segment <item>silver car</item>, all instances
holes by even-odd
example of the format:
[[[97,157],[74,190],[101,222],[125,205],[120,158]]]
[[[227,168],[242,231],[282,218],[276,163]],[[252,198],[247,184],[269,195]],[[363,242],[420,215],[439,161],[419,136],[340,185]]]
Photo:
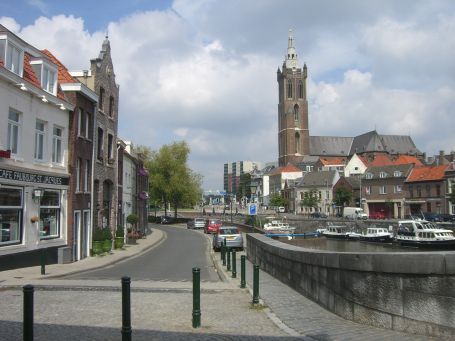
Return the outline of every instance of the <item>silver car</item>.
[[[214,234],[213,241],[213,250],[218,252],[226,239],[226,246],[229,248],[236,248],[243,251],[243,238],[241,233],[238,228],[239,227],[233,226],[221,226],[216,234]]]
[[[187,228],[190,229],[203,229],[205,225],[205,219],[203,218],[195,218],[193,219],[188,221],[187,224]]]

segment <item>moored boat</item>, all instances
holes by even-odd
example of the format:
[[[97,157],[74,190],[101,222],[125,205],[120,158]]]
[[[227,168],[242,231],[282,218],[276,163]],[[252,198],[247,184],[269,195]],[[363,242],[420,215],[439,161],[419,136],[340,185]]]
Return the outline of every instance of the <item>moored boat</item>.
[[[393,234],[390,232],[385,228],[372,226],[372,227],[367,228],[367,229],[366,233],[361,235],[360,237],[360,241],[368,242],[385,243],[391,243],[393,240]]]
[[[455,249],[455,237],[452,231],[450,230],[438,228],[435,224],[424,220],[406,220],[402,221],[399,221],[399,226],[395,240],[399,245],[403,246],[436,249]]]
[[[273,216],[272,218],[268,218],[269,220],[265,225],[264,223],[263,229],[266,234],[294,234],[294,233],[296,229],[295,227],[291,227],[288,223],[282,220],[275,219]]]
[[[347,226],[341,225],[328,225],[326,229],[327,230],[323,232],[323,236],[327,238],[336,239],[346,240],[349,238],[349,234],[350,230]]]

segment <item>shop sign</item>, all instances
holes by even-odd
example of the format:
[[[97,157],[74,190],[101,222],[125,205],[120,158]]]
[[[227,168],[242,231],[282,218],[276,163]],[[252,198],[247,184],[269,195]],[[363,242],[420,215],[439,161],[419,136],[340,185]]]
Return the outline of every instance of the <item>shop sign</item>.
[[[23,182],[27,182],[39,184],[50,185],[69,185],[69,177],[65,177],[46,175],[30,173],[20,171],[16,171],[5,169],[0,168],[0,179],[3,179]]]
[[[11,158],[11,150],[0,150],[0,157],[3,158]]]

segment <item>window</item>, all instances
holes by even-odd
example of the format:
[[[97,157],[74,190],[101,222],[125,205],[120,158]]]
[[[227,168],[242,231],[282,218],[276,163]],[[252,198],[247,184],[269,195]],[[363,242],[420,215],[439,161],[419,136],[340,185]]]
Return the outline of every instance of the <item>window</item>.
[[[371,193],[371,186],[365,186],[365,191],[367,195],[370,195]]]
[[[22,67],[23,53],[20,49],[10,42],[8,40],[7,44],[6,57],[6,68],[11,71],[20,76],[22,76]]]
[[[111,160],[113,159],[113,136],[112,134],[108,134],[108,159]]]
[[[55,163],[62,163],[62,129],[54,126],[53,131],[53,143],[52,158],[52,162]]]
[[[37,119],[35,127],[35,145],[34,158],[37,160],[41,160],[42,162],[44,155],[44,144],[45,126],[44,122],[38,121]]]
[[[303,99],[304,95],[303,97],[304,94],[303,87],[303,82],[300,80],[299,79],[298,86],[298,97],[301,99]]]
[[[56,82],[56,75],[57,75],[56,71],[52,69],[45,65],[43,65],[42,80],[41,84],[44,90],[52,94],[56,94],[56,86],[55,88]]]
[[[294,120],[297,121],[299,120],[299,106],[296,104],[294,107]]]
[[[46,239],[59,237],[60,229],[60,191],[54,190],[45,190],[42,197],[40,201],[40,222],[39,231],[41,239]]]
[[[90,129],[91,115],[90,113],[86,113],[85,118],[85,136],[87,139],[91,139],[92,137],[90,135]]]
[[[410,197],[413,198],[414,196],[413,186],[411,185],[410,184],[408,188]]]
[[[76,192],[80,192],[80,188],[81,188],[80,184],[81,176],[81,158],[77,158],[76,163],[76,188]]]
[[[429,197],[431,196],[431,189],[429,184],[428,183],[425,187],[426,192],[426,196]]]
[[[292,90],[292,81],[290,80],[288,80],[287,85],[287,98],[291,98],[293,97]]]
[[[400,171],[394,171],[394,177],[398,177],[402,176],[402,172]]]
[[[380,186],[379,189],[379,194],[386,194],[386,186],[384,185],[382,186]]]
[[[112,96],[110,96],[109,101],[109,116],[112,117],[113,117],[114,111],[114,97]]]
[[[301,152],[300,149],[300,144],[301,146],[300,139],[300,135],[299,133],[295,133],[295,151],[296,153],[300,153]]]
[[[2,246],[21,242],[22,226],[23,196],[23,192],[22,188],[9,187],[4,185],[0,186],[0,247]]]
[[[367,173],[365,177],[367,179],[372,179],[373,178],[373,174],[371,173]]]
[[[10,150],[12,154],[18,154],[19,142],[19,133],[20,125],[19,118],[20,114],[10,109],[8,119],[7,145],[7,149]]]
[[[401,193],[402,191],[402,185],[395,185],[394,188],[394,192],[397,193]]]
[[[417,197],[421,197],[422,195],[421,190],[421,186],[417,186],[416,190],[417,194]]]
[[[104,148],[103,145],[104,133],[102,128],[100,127],[98,127],[98,131],[97,146],[97,158],[100,160],[104,159],[103,158],[103,152]]]
[[[85,118],[84,111],[82,108],[78,108],[78,136],[85,136]]]
[[[99,100],[99,108],[102,112],[104,108],[104,106],[103,108],[104,92],[104,88],[102,87],[100,87]]]
[[[379,175],[380,178],[386,178],[387,177],[387,173],[382,171],[381,171]]]
[[[85,163],[84,181],[84,192],[89,192],[90,174],[90,160],[86,160]]]
[[[441,196],[441,187],[438,183],[436,186],[436,196],[439,197]]]

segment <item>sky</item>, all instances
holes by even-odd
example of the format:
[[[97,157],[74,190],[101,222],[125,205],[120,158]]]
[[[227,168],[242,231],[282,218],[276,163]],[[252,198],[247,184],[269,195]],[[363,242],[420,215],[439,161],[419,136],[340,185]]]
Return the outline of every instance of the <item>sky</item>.
[[[223,163],[247,160],[265,162],[278,161],[278,90],[275,71],[282,66],[287,48],[288,30],[292,29],[300,64],[306,63],[308,71],[309,128],[311,136],[356,136],[375,129],[381,134],[411,135],[418,149],[430,155],[455,150],[455,2],[448,0],[373,0],[369,1],[353,0],[174,0],[86,1],[3,0],[0,4],[0,23],[32,45],[41,49],[47,48],[71,70],[89,69],[90,59],[97,57],[105,36],[109,37],[117,82],[120,86],[119,137],[158,150],[162,145],[185,140],[190,148],[189,167],[203,176],[204,190],[223,190]]]

